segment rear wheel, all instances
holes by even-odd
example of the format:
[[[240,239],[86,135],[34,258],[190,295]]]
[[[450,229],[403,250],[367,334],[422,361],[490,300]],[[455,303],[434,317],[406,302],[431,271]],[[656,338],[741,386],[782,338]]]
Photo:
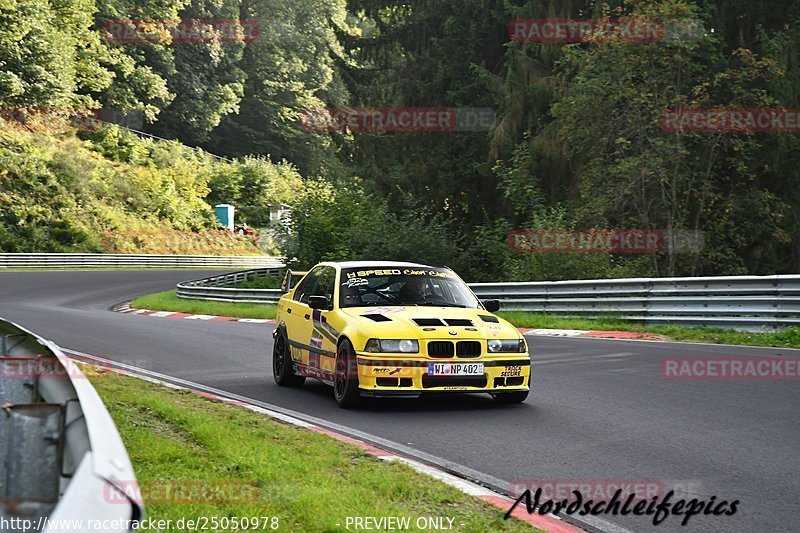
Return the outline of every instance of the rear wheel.
[[[358,403],[360,396],[358,385],[357,364],[354,350],[352,345],[349,340],[344,340],[338,347],[335,366],[334,395],[337,402],[341,407],[346,408],[353,407]]]
[[[497,403],[504,404],[512,404],[521,403],[525,401],[529,395],[529,391],[517,391],[519,392],[501,393],[495,394],[494,398]]]
[[[305,377],[294,374],[292,367],[292,362],[286,337],[283,333],[279,333],[275,339],[273,353],[273,375],[276,383],[280,386],[286,386],[286,387],[303,385]]]

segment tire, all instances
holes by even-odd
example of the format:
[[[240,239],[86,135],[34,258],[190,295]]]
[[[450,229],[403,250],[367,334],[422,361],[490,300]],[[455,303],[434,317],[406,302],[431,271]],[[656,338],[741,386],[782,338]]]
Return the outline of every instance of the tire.
[[[501,393],[495,394],[494,397],[495,401],[500,404],[515,404],[524,402],[527,398],[529,394],[529,391],[517,391],[519,392]]]
[[[305,377],[294,374],[292,367],[292,362],[288,347],[288,343],[284,334],[280,332],[275,339],[273,353],[273,376],[275,381],[279,386],[290,387],[300,386],[304,383]]]
[[[340,343],[337,351],[334,381],[334,397],[340,407],[345,408],[353,407],[359,403],[360,395],[358,387],[357,364],[353,347],[349,340],[345,340]]]

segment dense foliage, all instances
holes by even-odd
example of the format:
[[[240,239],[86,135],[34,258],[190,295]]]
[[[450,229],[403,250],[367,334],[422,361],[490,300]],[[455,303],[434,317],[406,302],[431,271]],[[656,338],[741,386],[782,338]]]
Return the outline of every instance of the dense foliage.
[[[103,240],[104,252],[118,254],[166,254],[189,255],[262,255],[256,240],[252,237],[221,229],[219,230],[183,231],[173,230],[137,231],[110,231],[105,234]]]
[[[251,239],[210,230],[218,228],[211,206],[205,200],[211,192],[209,184],[230,181],[230,176],[248,175],[254,181],[269,181],[277,189],[282,179],[284,191],[300,180],[298,174],[287,165],[275,165],[259,159],[230,163],[218,160],[199,150],[186,147],[177,142],[153,141],[113,128],[76,131],[70,127],[54,131],[52,126],[33,123],[24,128],[0,119],[0,214],[0,251],[16,252],[116,251],[122,253],[254,254],[259,252]],[[271,197],[266,191],[264,201],[279,201],[286,198],[277,190]]]
[[[0,141],[0,251],[97,249],[104,230],[213,228],[210,206],[222,202],[236,204],[242,220],[263,228],[269,224],[269,203],[289,203],[293,209],[293,222],[279,231],[284,253],[305,266],[321,259],[388,258],[448,264],[472,279],[555,279],[621,276],[797,273],[800,265],[800,142],[798,133],[673,133],[661,128],[662,113],[673,108],[800,108],[800,0],[410,0],[401,4],[387,0],[166,0],[161,2],[124,0],[0,0],[0,108],[119,109],[143,113],[146,131],[235,160],[225,162],[177,144],[142,141],[113,129],[46,139],[41,133],[5,128]],[[509,230],[518,229],[652,229],[703,233],[703,247],[690,251],[669,249],[656,255],[566,254],[515,254],[507,244]],[[497,120],[488,131],[310,131],[301,127],[305,113],[321,108],[493,108]],[[673,38],[644,42],[605,40],[575,43],[515,42],[508,37],[511,19],[605,17],[672,21],[688,31]],[[211,38],[186,43],[175,35],[121,42],[109,33],[115,21],[126,20],[239,20],[258,24],[257,38],[231,40],[216,26]]]

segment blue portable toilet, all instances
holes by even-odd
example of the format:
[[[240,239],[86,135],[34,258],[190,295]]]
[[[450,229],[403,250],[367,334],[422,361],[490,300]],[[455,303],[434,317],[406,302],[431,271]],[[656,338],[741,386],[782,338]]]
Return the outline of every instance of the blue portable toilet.
[[[234,214],[235,208],[233,205],[225,204],[220,204],[215,206],[215,211],[217,219],[232,232],[234,229]]]

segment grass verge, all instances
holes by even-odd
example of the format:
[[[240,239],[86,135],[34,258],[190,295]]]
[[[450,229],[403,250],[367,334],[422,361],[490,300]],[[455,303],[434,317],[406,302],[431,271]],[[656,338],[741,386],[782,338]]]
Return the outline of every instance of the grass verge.
[[[604,319],[558,318],[538,313],[524,312],[498,312],[499,315],[518,327],[563,329],[642,332],[662,335],[673,341],[788,348],[800,348],[800,328],[790,328],[776,332],[762,333],[737,331],[714,328],[696,328],[677,326],[647,326],[643,324],[619,319]],[[177,298],[174,290],[138,298],[131,303],[132,307],[158,310],[248,318],[275,318],[275,306],[269,305],[186,300]]]
[[[276,312],[276,306],[269,304],[239,303],[198,300],[190,300],[178,298],[175,290],[162,292],[148,295],[135,299],[130,305],[135,308],[164,311],[169,311],[196,314],[215,315],[245,318],[274,319]]]
[[[204,517],[276,517],[280,531],[344,531],[347,516],[410,517],[412,526],[417,518],[431,516],[452,518],[454,531],[538,531],[523,522],[503,519],[504,512],[434,479],[417,473],[403,464],[386,462],[373,457],[356,447],[317,433],[287,425],[241,408],[205,399],[185,391],[179,391],[108,372],[95,375],[93,383],[110,411],[129,453],[151,518],[176,521]],[[164,501],[164,495],[181,495],[180,503],[148,502],[148,486]],[[191,494],[205,497],[191,503],[181,503]],[[250,530],[271,530],[260,527]]]

